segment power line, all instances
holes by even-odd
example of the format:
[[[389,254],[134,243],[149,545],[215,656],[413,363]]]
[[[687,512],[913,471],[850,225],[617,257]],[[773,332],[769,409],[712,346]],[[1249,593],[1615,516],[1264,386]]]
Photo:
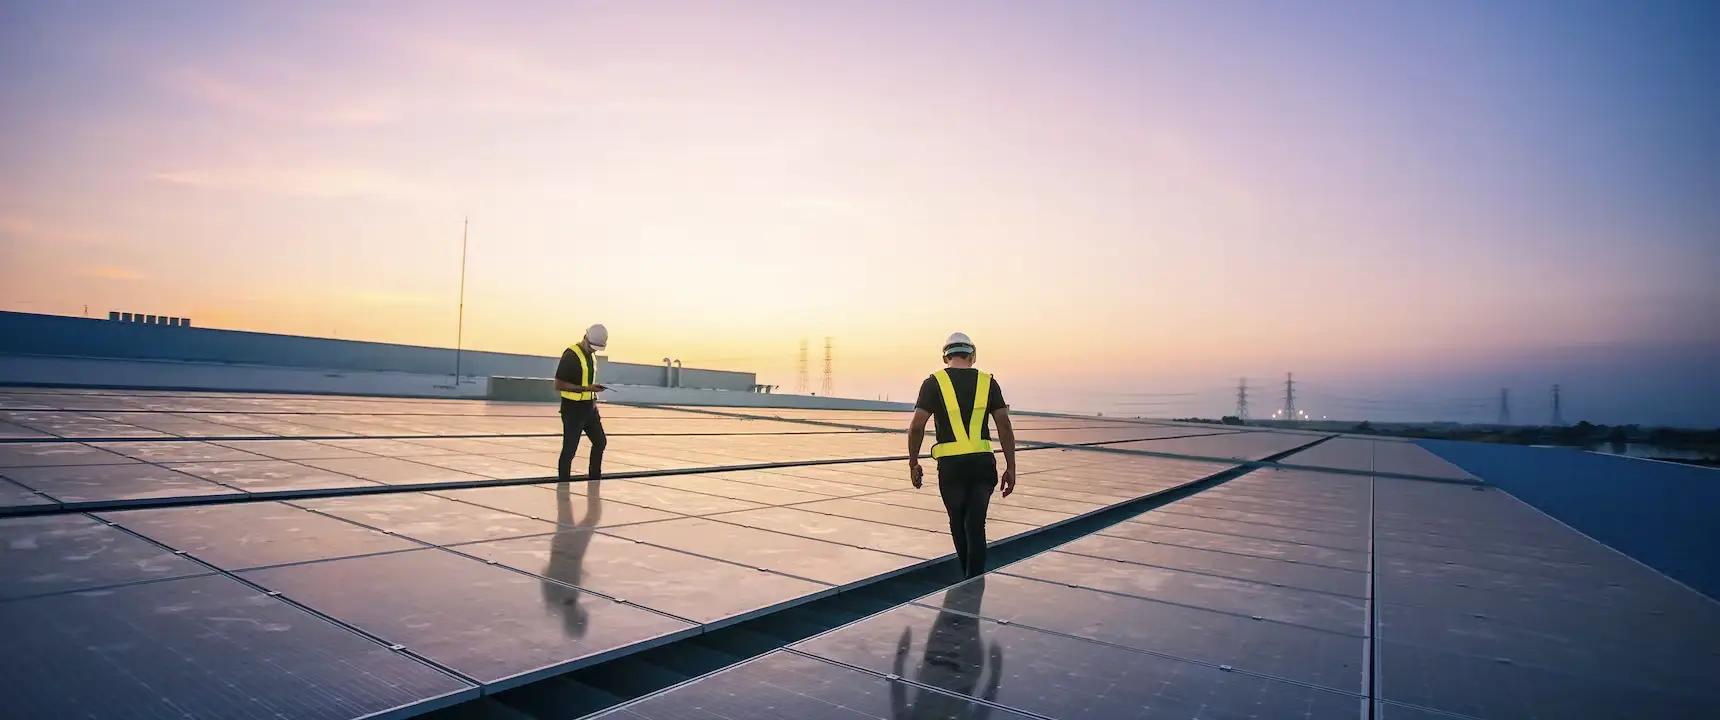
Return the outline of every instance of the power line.
[[[1500,388],[1499,407],[1498,425],[1511,425],[1511,416],[1509,402],[1509,388]]]
[[[1315,400],[1323,404],[1348,407],[1384,409],[1486,409],[1496,407],[1493,402],[1484,400],[1480,401],[1458,399],[1436,400],[1425,400],[1403,399],[1380,400],[1350,399],[1303,393],[1302,398]]]
[[[1561,427],[1565,425],[1562,413],[1561,394],[1561,386],[1555,383],[1552,387],[1552,410],[1551,425],[1557,427]]]
[[[1247,392],[1247,378],[1240,378],[1238,386],[1237,393],[1236,414],[1239,419],[1247,420],[1249,416],[1249,408]]]
[[[1296,416],[1294,383],[1293,378],[1293,373],[1286,373],[1285,384],[1285,415],[1287,420],[1295,420]]]

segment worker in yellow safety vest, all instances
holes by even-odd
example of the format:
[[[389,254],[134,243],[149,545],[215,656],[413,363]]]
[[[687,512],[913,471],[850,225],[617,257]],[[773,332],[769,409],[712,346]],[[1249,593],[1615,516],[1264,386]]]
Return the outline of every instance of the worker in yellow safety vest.
[[[974,368],[976,352],[973,342],[963,333],[949,335],[943,350],[944,369],[932,374],[922,384],[909,430],[909,461],[911,482],[916,489],[923,485],[923,470],[919,461],[927,420],[935,418],[935,442],[930,453],[937,463],[939,490],[950,520],[952,537],[963,576],[973,578],[985,572],[986,543],[985,522],[991,496],[1001,481],[990,441],[988,419],[996,422],[1006,468],[1001,475],[1002,495],[1008,497],[1015,488],[1015,440],[1002,391],[993,377]]]
[[[582,434],[590,438],[591,449],[588,478],[595,481],[601,477],[601,461],[607,443],[596,401],[597,394],[609,389],[597,382],[597,365],[594,352],[604,349],[607,343],[607,330],[603,324],[589,326],[581,341],[567,348],[563,353],[555,375],[554,385],[560,396],[560,410],[563,432],[562,446],[557,465],[558,479],[565,481],[569,479],[571,467]]]

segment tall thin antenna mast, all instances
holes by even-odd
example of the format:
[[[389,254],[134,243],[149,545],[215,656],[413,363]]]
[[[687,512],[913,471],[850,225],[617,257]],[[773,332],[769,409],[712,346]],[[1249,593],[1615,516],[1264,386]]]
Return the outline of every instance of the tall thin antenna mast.
[[[457,388],[460,383],[461,369],[461,358],[463,342],[463,313],[467,255],[467,243],[469,224],[469,218],[463,218],[461,267],[459,293],[459,303],[457,325],[456,362],[454,376],[454,383]]]

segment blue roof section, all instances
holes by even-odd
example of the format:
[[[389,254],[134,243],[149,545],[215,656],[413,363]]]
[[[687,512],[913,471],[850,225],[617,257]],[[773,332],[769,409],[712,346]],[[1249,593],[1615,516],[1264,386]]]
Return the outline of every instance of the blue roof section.
[[[1549,448],[1423,439],[1420,444],[1443,458],[1597,540],[1713,598],[1720,599],[1720,525],[1715,519],[1720,511],[1720,470],[1602,454],[1566,448]]]

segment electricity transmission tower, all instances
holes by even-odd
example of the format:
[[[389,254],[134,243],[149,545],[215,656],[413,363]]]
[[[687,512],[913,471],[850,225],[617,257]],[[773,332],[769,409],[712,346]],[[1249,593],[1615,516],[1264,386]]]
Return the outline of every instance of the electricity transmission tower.
[[[802,338],[799,344],[796,393],[803,395],[807,394],[809,390],[809,350],[808,339]]]
[[[1498,414],[1498,424],[1503,426],[1511,424],[1511,416],[1509,402],[1509,388],[1503,388],[1500,390]]]
[[[1552,388],[1552,413],[1551,424],[1556,427],[1561,427],[1565,425],[1562,413],[1561,396],[1561,389],[1558,384],[1554,384]]]
[[[1295,398],[1293,373],[1287,373],[1285,385],[1285,409],[1286,419],[1294,421],[1296,417]]]
[[[821,392],[826,398],[833,395],[832,350],[832,338],[828,336],[824,338],[824,359]]]
[[[1239,419],[1243,420],[1247,420],[1249,416],[1248,391],[1246,378],[1240,378],[1237,390],[1236,414]]]

